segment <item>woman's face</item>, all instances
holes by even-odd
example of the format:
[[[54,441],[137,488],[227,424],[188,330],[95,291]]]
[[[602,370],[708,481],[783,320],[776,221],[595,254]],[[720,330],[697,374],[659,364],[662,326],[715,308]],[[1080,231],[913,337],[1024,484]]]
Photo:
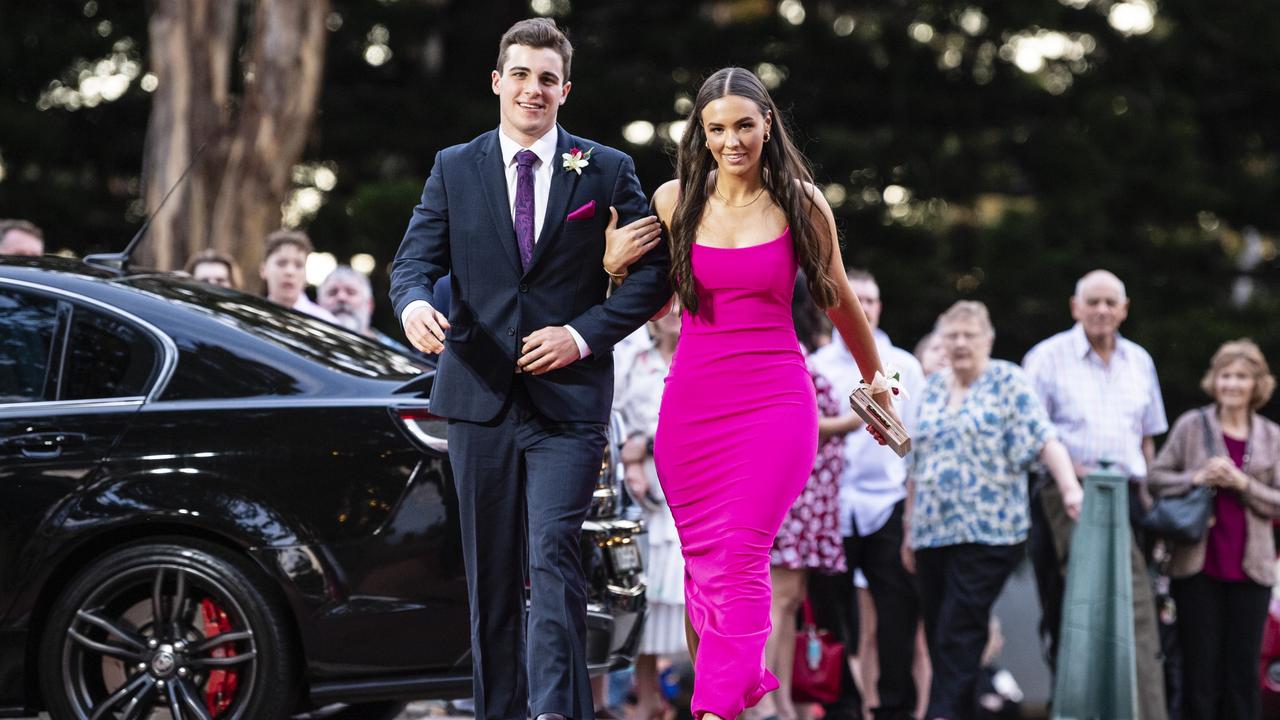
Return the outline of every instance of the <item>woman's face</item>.
[[[771,126],[771,117],[765,117],[755,102],[740,96],[728,95],[708,103],[701,112],[702,127],[707,139],[707,146],[716,161],[719,171],[726,174],[743,175],[753,171],[758,172],[765,137]]]
[[[943,324],[939,330],[946,353],[948,363],[954,371],[965,374],[975,374],[984,369],[989,359],[993,341],[993,337],[976,318],[960,317]]]
[[[193,269],[192,276],[196,280],[210,284],[229,288],[233,287],[229,268],[224,263],[217,261],[199,262]]]
[[[1245,359],[1236,359],[1224,367],[1215,375],[1213,384],[1215,399],[1218,404],[1225,409],[1249,409],[1256,381],[1252,367]]]
[[[941,333],[933,333],[925,345],[920,359],[923,371],[927,375],[948,367],[949,363],[947,352]]]

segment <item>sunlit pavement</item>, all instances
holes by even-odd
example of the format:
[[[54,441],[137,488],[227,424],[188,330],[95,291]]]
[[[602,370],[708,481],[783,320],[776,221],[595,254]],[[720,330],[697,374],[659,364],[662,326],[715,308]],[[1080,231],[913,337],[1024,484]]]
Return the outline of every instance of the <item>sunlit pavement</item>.
[[[1043,718],[1044,706],[1049,690],[1049,673],[1041,656],[1036,629],[1039,617],[1039,607],[1030,566],[1024,562],[1011,576],[995,606],[994,612],[1002,621],[1005,644],[999,664],[1013,671],[1025,695],[1024,718]],[[396,720],[475,720],[472,716],[449,715],[449,704],[443,701],[418,701],[411,704]],[[49,720],[48,714],[41,714],[38,720]]]
[[[451,716],[447,714],[448,710],[447,704],[441,701],[421,701],[411,703],[404,713],[397,717],[397,720],[420,720],[424,718],[431,718],[435,720],[473,720],[472,716]]]

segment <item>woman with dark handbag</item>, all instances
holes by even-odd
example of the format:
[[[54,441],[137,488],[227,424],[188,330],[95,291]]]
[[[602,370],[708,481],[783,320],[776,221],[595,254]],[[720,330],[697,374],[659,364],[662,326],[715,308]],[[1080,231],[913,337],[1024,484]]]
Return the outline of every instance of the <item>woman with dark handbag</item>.
[[[1276,545],[1271,529],[1272,519],[1280,516],[1280,427],[1255,412],[1271,397],[1276,383],[1258,346],[1249,340],[1226,342],[1215,354],[1201,385],[1215,403],[1183,414],[1175,424],[1147,479],[1156,498],[1180,497],[1197,488],[1214,487],[1213,512],[1206,531],[1193,542],[1171,543],[1172,594],[1177,604],[1178,637],[1185,659],[1183,681],[1183,720],[1210,720],[1216,718],[1257,719],[1259,714],[1258,660],[1263,629],[1275,576]]]

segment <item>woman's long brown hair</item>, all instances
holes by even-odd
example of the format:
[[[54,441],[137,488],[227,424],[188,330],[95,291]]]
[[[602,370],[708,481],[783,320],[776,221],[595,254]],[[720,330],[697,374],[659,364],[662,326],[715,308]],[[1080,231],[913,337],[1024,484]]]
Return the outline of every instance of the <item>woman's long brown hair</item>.
[[[760,161],[764,188],[786,214],[798,263],[808,281],[808,289],[815,303],[825,309],[837,304],[836,287],[828,271],[832,247],[821,242],[826,230],[815,227],[812,214],[816,201],[812,193],[806,191],[812,182],[812,174],[807,161],[791,140],[779,111],[762,82],[750,70],[729,66],[716,72],[705,80],[698,93],[677,153],[677,177],[679,197],[670,228],[671,246],[671,279],[682,304],[691,314],[696,314],[698,306],[691,262],[692,246],[706,206],[710,174],[717,167],[714,158],[705,144],[706,137],[701,120],[701,112],[711,101],[728,96],[740,96],[755,103],[763,117],[773,117],[769,142],[764,143]]]

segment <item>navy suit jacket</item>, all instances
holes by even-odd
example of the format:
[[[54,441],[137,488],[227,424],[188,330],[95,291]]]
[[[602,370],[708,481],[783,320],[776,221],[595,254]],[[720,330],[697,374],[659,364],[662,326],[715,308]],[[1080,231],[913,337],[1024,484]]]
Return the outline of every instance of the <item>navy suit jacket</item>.
[[[602,267],[610,205],[619,211],[619,227],[650,213],[630,157],[618,150],[573,136],[560,127],[544,224],[527,271],[521,269],[497,130],[439,152],[395,259],[391,274],[391,294],[397,318],[414,299],[431,302],[434,285],[450,274],[449,328],[431,396],[433,413],[474,423],[495,419],[510,392],[524,336],[546,326],[572,325],[591,349],[591,354],[561,369],[538,376],[521,376],[531,399],[540,412],[553,421],[607,422],[613,391],[613,346],[652,316],[670,298],[669,255],[664,241],[633,265],[624,284],[608,294],[609,279]],[[559,159],[572,148],[593,149],[589,164],[580,174],[564,169]],[[594,200],[594,217],[569,221],[566,216]]]

